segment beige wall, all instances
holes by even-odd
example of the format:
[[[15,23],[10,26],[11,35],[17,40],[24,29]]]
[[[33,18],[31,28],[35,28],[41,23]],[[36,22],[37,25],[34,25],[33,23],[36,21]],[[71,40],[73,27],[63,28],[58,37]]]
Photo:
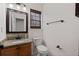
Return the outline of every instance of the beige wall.
[[[29,38],[33,39],[31,38],[36,37],[37,37],[41,39],[43,38],[42,31],[42,29],[31,29],[30,26],[30,9],[29,11],[30,8],[41,11],[42,13],[42,9],[43,5],[39,3],[35,3],[31,4],[26,4],[27,8],[28,8],[29,16]],[[42,17],[41,19],[41,26],[42,24]]]
[[[29,28],[28,33],[29,39],[33,38],[34,37],[38,37],[42,39],[42,29],[31,29],[30,26],[30,8],[35,9],[41,11],[42,11],[42,4],[39,3],[39,4],[32,3],[34,4],[28,3],[30,4],[26,3],[26,5],[27,11],[24,11],[28,13],[29,17],[28,21],[29,19],[29,23],[28,30]],[[7,2],[5,5],[5,3],[1,3],[0,6],[0,41],[4,40],[6,37],[6,9],[8,6]],[[17,9],[15,7],[12,9]],[[21,11],[23,11],[22,9]],[[15,6],[16,6],[16,5],[15,4]]]
[[[5,17],[6,19],[5,10],[5,6],[6,8],[5,4],[1,3],[0,4],[0,41],[4,40],[6,37],[6,22]]]
[[[42,11],[42,4],[39,3],[38,5],[37,3],[33,3],[33,4],[32,3],[26,3],[25,5],[26,5],[26,9],[27,9],[27,11],[24,11],[24,10],[20,9],[20,11],[23,11],[28,13],[28,36],[29,36],[29,39],[32,39],[33,37],[39,37],[40,39],[42,39],[42,29],[32,29],[30,28],[30,9],[34,9],[39,11]],[[6,7],[11,8],[9,7],[9,4],[6,4]],[[16,5],[14,5],[14,8],[11,9],[16,9]],[[11,37],[11,34],[10,34]],[[43,24],[41,23],[41,24]],[[8,35],[9,36],[9,34]],[[41,18],[42,19],[42,18]],[[41,20],[42,21],[42,20]],[[14,34],[13,35],[14,35]]]
[[[51,4],[46,4],[44,5],[43,14],[43,33],[44,39],[46,43],[48,48],[49,48],[49,52],[50,51],[52,55],[59,56],[77,56],[78,54],[78,50],[79,44],[78,46],[79,34],[79,17],[78,19],[75,15],[75,3],[49,3]],[[64,20],[64,23],[54,23],[49,25],[45,24],[48,22],[57,21],[58,20]],[[58,45],[60,45],[62,49],[63,50],[61,50],[55,47]]]

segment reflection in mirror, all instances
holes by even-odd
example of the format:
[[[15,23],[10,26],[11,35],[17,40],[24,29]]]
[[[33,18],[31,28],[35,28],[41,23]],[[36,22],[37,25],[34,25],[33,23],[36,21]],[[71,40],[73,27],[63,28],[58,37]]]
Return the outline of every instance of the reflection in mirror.
[[[16,31],[24,31],[24,20],[22,19],[16,18]],[[21,25],[20,26],[20,24],[21,24]]]
[[[19,33],[22,32],[20,33],[27,32],[28,32],[28,20],[27,15],[28,17],[27,13],[24,12],[11,9],[10,10],[8,7],[7,12],[6,19],[7,17],[6,21],[7,27],[6,25],[7,31],[7,33],[13,33],[11,32],[15,33]]]

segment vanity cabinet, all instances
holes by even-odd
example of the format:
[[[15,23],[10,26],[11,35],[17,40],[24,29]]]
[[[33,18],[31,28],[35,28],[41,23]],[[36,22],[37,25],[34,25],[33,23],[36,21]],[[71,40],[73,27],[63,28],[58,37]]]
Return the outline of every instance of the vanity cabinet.
[[[1,50],[1,55],[4,56],[16,56],[17,54],[17,47],[7,47],[9,48],[5,48]]]
[[[25,43],[27,44],[22,44],[14,46],[8,47],[1,49],[1,55],[4,56],[31,56],[31,51],[32,53],[31,48],[31,43]]]
[[[1,54],[1,47],[0,49],[0,56]]]

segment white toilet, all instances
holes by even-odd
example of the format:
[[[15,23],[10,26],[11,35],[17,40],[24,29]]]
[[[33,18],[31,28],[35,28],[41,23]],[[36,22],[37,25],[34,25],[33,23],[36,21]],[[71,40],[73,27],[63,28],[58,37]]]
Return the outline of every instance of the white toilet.
[[[35,45],[38,52],[38,54],[36,55],[41,56],[47,56],[48,54],[48,50],[46,46],[44,44],[43,46],[43,41],[38,38],[33,38],[34,45]]]

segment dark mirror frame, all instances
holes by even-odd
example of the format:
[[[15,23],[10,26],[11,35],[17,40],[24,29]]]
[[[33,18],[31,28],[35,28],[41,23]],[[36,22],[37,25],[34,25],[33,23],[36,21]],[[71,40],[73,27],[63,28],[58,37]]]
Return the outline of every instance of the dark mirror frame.
[[[8,8],[7,7],[6,14],[6,33],[28,33],[28,14],[25,12],[20,11]],[[15,12],[18,12],[26,14],[26,31],[25,31],[13,32],[15,31],[11,32],[9,30],[9,11],[12,10]]]

